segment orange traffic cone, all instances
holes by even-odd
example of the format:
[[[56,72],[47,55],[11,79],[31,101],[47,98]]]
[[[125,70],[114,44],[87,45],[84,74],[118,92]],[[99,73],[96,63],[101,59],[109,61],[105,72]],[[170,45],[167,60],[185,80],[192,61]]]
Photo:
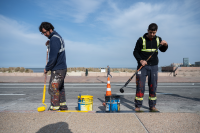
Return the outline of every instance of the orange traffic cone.
[[[107,87],[106,96],[111,96],[112,95],[111,92],[110,79],[108,76],[107,81]]]

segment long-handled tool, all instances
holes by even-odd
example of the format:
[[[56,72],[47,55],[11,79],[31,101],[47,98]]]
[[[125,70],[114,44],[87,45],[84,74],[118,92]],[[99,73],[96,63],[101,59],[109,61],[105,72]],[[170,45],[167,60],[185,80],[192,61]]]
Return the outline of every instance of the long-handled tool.
[[[41,112],[46,110],[47,106],[44,102],[45,102],[45,97],[46,89],[46,85],[47,73],[45,73],[44,87],[43,91],[43,95],[42,102],[45,106],[39,107],[37,108],[38,112]],[[46,63],[47,65],[48,59],[48,48],[47,51]]]
[[[124,93],[124,89],[123,88],[127,86],[132,79],[138,72],[139,71],[141,70],[143,66],[141,66],[133,75],[125,84],[120,90],[121,93]],[[152,53],[146,61],[147,62],[153,55],[162,45],[159,45],[156,50]]]

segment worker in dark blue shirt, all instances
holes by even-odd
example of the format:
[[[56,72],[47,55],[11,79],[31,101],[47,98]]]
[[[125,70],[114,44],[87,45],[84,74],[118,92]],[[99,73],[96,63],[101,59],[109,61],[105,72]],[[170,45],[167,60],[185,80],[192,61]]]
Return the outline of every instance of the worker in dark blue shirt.
[[[44,35],[49,39],[51,39],[46,42],[46,46],[48,47],[49,55],[49,59],[47,64],[44,70],[44,73],[48,73],[46,72],[51,71],[51,75],[49,83],[49,90],[48,88],[49,93],[51,96],[51,104],[49,108],[49,110],[68,110],[66,103],[65,93],[64,84],[64,79],[66,75],[67,69],[66,59],[65,50],[65,46],[64,41],[60,35],[55,31],[53,25],[50,23],[46,22],[42,22],[39,28],[40,31],[42,35]]]

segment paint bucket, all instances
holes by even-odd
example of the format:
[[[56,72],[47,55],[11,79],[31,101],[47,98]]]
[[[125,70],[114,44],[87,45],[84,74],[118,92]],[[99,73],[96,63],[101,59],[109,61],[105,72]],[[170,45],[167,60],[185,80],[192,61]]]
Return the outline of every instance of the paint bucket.
[[[120,110],[120,96],[116,95],[113,95],[109,96],[105,96],[106,106],[106,112],[119,112]]]
[[[92,111],[93,109],[93,96],[89,95],[82,95],[78,96],[78,110],[83,111]]]

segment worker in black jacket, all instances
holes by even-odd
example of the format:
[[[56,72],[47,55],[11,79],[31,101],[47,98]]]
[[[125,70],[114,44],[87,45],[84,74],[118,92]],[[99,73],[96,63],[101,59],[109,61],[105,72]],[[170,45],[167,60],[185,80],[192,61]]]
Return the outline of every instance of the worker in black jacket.
[[[150,111],[158,111],[155,106],[157,97],[156,96],[157,83],[158,77],[158,50],[157,52],[156,50],[159,45],[163,45],[158,49],[162,52],[165,52],[168,48],[168,43],[160,38],[161,37],[156,36],[156,31],[157,33],[158,28],[157,24],[153,23],[149,25],[148,29],[148,33],[146,33],[141,37],[138,39],[134,50],[133,53],[133,54],[136,59],[138,63],[137,69],[142,66],[144,67],[136,74],[136,88],[135,107],[135,111],[140,111],[140,107],[142,106],[143,98],[145,90],[146,75],[147,76],[148,76],[149,96],[149,107]],[[147,58],[155,51],[156,51],[151,58],[150,60],[146,62],[145,60],[149,59]]]

